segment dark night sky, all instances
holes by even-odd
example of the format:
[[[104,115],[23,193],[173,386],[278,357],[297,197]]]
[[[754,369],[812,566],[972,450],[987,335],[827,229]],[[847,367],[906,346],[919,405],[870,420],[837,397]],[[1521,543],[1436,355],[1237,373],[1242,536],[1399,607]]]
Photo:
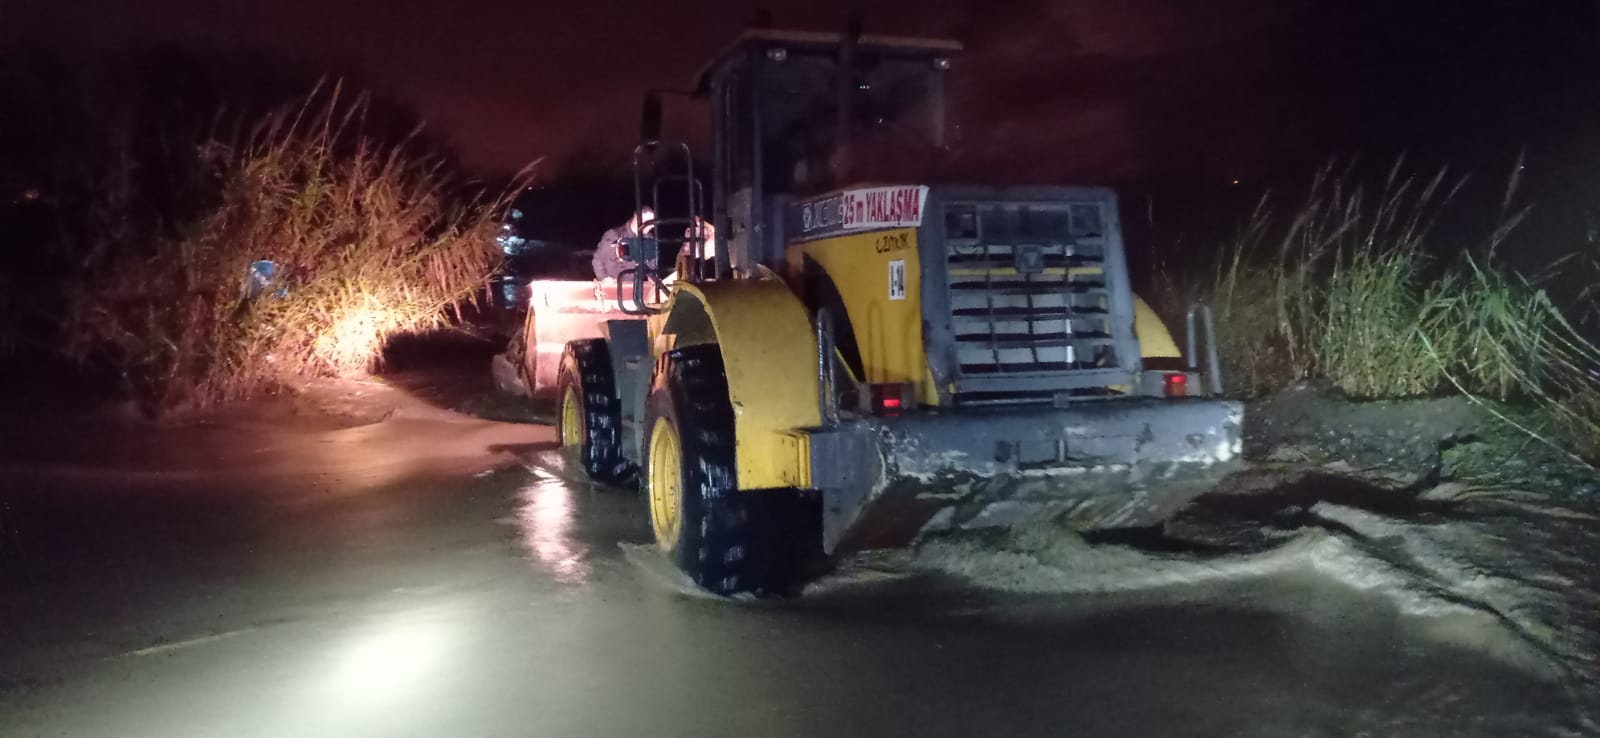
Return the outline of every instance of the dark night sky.
[[[228,47],[258,48],[291,56],[317,68],[358,70],[385,92],[415,104],[432,124],[449,135],[476,165],[512,170],[538,155],[561,155],[592,145],[619,149],[637,130],[637,107],[643,88],[684,85],[701,63],[735,35],[752,15],[749,4],[740,2],[646,3],[611,0],[547,3],[526,0],[384,1],[279,0],[275,2],[217,2],[213,0],[141,0],[135,3],[0,0],[7,22],[0,24],[0,39],[116,45],[131,42],[173,41]],[[829,25],[844,17],[849,2],[804,2],[804,13],[778,13],[778,19]],[[875,3],[872,17],[902,19],[918,2]],[[896,30],[923,32],[948,29],[949,21],[913,17],[914,23],[895,25]]]
[[[868,32],[954,36],[971,50],[958,62],[955,97],[965,157],[973,166],[1018,181],[1222,184],[1301,180],[1333,155],[1387,159],[1404,150],[1422,167],[1505,168],[1523,145],[1551,191],[1595,191],[1588,173],[1600,159],[1595,78],[1600,69],[1600,0],[1025,0],[1011,3],[812,0],[772,0],[775,26],[837,28],[850,8],[865,5]],[[214,0],[145,0],[123,3],[58,0],[0,0],[0,44],[119,46],[161,43],[269,51],[319,70],[353,70],[381,92],[413,105],[479,169],[507,172],[537,157],[602,167],[621,161],[637,129],[638,100],[644,88],[681,85],[753,15],[742,2],[652,3],[609,0],[551,4],[527,0],[218,2]]]

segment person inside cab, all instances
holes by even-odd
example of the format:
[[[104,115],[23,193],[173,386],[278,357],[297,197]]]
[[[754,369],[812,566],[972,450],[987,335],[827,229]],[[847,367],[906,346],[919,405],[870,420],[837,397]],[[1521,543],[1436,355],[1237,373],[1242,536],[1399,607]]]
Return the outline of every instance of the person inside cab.
[[[597,287],[615,285],[628,263],[621,255],[625,239],[648,235],[652,232],[655,213],[650,207],[644,207],[623,224],[608,230],[602,235],[591,260]]]
[[[700,238],[699,254],[702,267],[700,274],[709,274],[714,272],[715,259],[717,244],[715,227],[709,222],[695,215],[693,225],[685,228],[683,236],[684,241],[675,261],[675,270],[663,280],[663,284],[672,284],[679,279],[692,272],[692,264],[695,258],[695,238]]]

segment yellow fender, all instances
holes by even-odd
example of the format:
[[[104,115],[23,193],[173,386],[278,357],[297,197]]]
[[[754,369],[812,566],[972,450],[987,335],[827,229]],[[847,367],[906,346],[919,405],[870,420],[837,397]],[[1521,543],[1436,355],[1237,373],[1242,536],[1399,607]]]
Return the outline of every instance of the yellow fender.
[[[1155,312],[1142,298],[1135,295],[1135,333],[1139,339],[1141,358],[1181,358],[1182,354],[1165,324]]]
[[[669,309],[652,324],[653,349],[657,354],[673,347],[712,343],[718,344],[724,361],[731,402],[735,414],[737,483],[740,490],[810,486],[809,454],[792,431],[820,426],[820,411],[817,404],[816,339],[805,307],[784,282],[768,279],[677,285]]]
[[[1162,358],[1181,358],[1181,353],[1170,332],[1160,317],[1137,293],[1134,297],[1134,332],[1139,341],[1141,359]],[[1117,392],[1130,393],[1135,389],[1129,385],[1115,385],[1110,388]]]

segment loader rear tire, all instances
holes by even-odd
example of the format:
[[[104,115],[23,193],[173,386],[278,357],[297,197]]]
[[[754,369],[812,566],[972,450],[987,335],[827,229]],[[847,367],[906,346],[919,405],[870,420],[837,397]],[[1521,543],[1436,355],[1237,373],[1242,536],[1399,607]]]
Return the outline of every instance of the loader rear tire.
[[[562,356],[557,382],[558,432],[564,451],[575,452],[582,469],[593,480],[609,484],[624,484],[632,480],[636,470],[622,455],[621,412],[609,350],[604,339],[585,339],[567,343]]]
[[[642,475],[657,545],[699,586],[718,595],[792,596],[798,593],[812,562],[806,555],[806,546],[794,544],[794,531],[808,529],[810,498],[795,490],[739,491],[736,478],[734,417],[720,348],[714,344],[674,349],[664,355],[647,403]],[[814,512],[820,521],[820,503]]]

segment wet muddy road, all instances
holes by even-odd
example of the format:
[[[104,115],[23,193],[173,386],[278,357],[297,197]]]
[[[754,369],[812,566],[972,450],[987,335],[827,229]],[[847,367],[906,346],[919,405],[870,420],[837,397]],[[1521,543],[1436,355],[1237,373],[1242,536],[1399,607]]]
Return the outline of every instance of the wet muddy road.
[[[890,563],[851,563],[800,601],[722,602],[689,593],[648,545],[644,506],[633,493],[566,482],[543,429],[400,419],[363,428],[305,431],[297,441],[237,428],[142,439],[151,448],[184,448],[138,472],[12,462],[0,477],[0,736],[714,736],[917,735],[1278,736],[1583,734],[1569,689],[1516,656],[1475,621],[1408,614],[1390,598],[1294,568],[1162,581],[1160,586],[1051,596],[1004,594]],[[467,462],[515,457],[512,467],[483,474]]]

